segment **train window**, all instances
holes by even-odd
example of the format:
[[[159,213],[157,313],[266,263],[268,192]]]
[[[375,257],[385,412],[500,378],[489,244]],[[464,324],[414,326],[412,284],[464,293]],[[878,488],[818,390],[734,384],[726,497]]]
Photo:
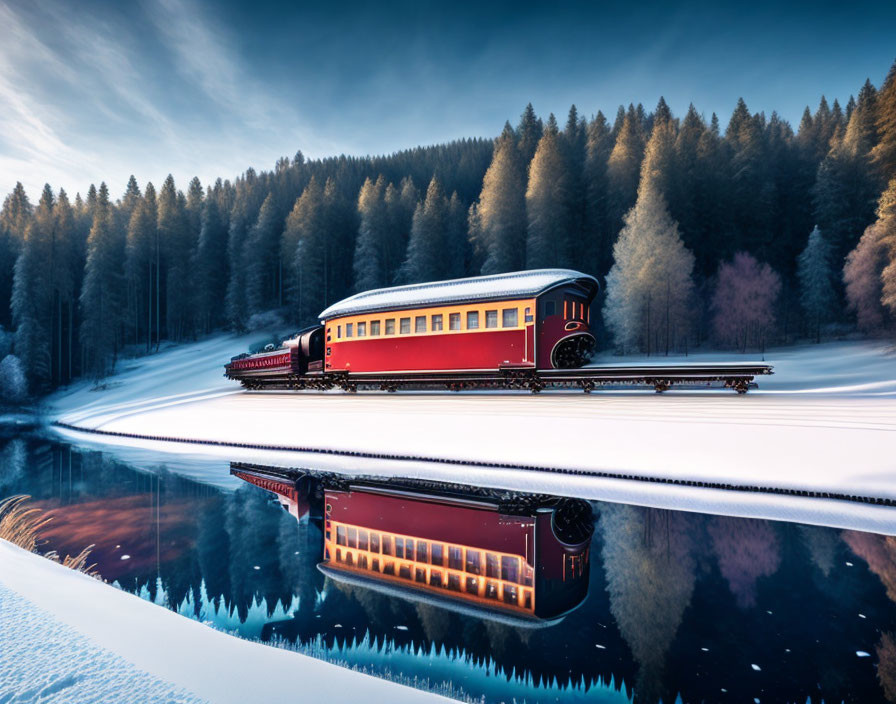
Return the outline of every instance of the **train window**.
[[[353,337],[353,324],[351,323],[347,323],[346,326],[346,337],[349,338]]]
[[[399,537],[394,538],[395,548],[395,557],[403,559],[405,557],[404,544],[404,539]]]
[[[340,325],[338,326],[337,327],[337,339],[341,339],[342,335],[342,326]]]
[[[498,596],[498,588],[496,583],[491,581],[487,581],[486,586],[485,593],[485,597],[491,599],[497,600]]]
[[[372,561],[371,568],[374,572],[375,571],[379,572],[379,558],[373,558]]]
[[[338,562],[342,562],[342,553],[341,549],[337,548],[336,553],[336,561]]]
[[[479,315],[478,311],[467,311],[467,318],[466,327],[468,330],[473,329],[479,329]]]
[[[503,599],[505,603],[512,604],[518,604],[518,591],[516,586],[512,585],[505,584],[503,590]]]
[[[415,333],[425,333],[427,330],[427,325],[426,316],[415,316]]]
[[[443,566],[444,562],[443,545],[435,543],[431,545],[431,564]]]
[[[466,577],[466,591],[471,594],[478,594],[478,579],[475,577]]]
[[[481,574],[481,552],[467,549],[466,554],[466,572],[477,575]]]
[[[528,609],[532,609],[532,594],[531,590],[524,590],[524,608]]]
[[[395,335],[395,319],[387,319],[385,322],[385,335]]]
[[[430,575],[430,585],[435,586],[441,587],[443,585],[441,572],[437,570],[431,570]]]
[[[449,568],[459,570],[463,569],[462,549],[458,547],[449,546]]]
[[[513,308],[509,309],[503,309],[502,314],[502,327],[517,327],[518,323],[518,312],[517,308]]]
[[[382,555],[393,555],[392,545],[392,541],[391,536],[387,535],[382,535]]]
[[[447,586],[449,590],[460,592],[461,590],[460,576],[456,574],[448,574],[448,584]]]
[[[378,319],[374,321],[371,321],[370,326],[370,332],[371,336],[378,336],[382,333],[380,332],[381,328],[381,323]]]
[[[524,570],[524,573],[522,582],[524,586],[533,586],[533,576],[534,576],[532,568],[527,565]]]
[[[337,526],[337,530],[336,532],[338,545],[347,546],[347,535],[345,526]]]
[[[424,541],[419,541],[418,539],[416,550],[416,562],[427,563],[427,543]]]
[[[370,551],[373,552],[378,553],[380,549],[380,537],[378,533],[370,533]]]
[[[415,568],[415,582],[426,584],[426,571],[422,568]]]
[[[362,554],[358,558],[358,567],[362,569],[367,569],[368,563],[367,556]]]
[[[486,310],[485,312],[486,328],[498,328],[498,310]]]
[[[518,558],[511,556],[502,556],[502,579],[505,581],[519,583],[519,562]]]
[[[411,570],[410,565],[404,564],[399,567],[399,577],[409,580],[411,579]]]
[[[357,529],[350,527],[348,530],[348,547],[354,548],[358,548],[357,541]]]
[[[368,534],[366,530],[358,530],[358,548],[361,550],[368,550]]]
[[[383,574],[386,575],[390,575],[395,576],[395,567],[393,561],[384,561]]]
[[[400,334],[409,334],[411,330],[410,325],[410,317],[400,318]]]
[[[346,564],[350,565],[354,565],[354,558],[353,553],[347,551],[345,556],[345,560]]]
[[[556,303],[553,301],[545,301],[544,310],[544,314],[546,317],[555,315],[556,311]]]
[[[492,553],[486,553],[486,575],[491,578],[500,578],[499,557]]]
[[[449,316],[449,330],[461,330],[461,318],[460,313],[450,313]]]
[[[431,318],[431,327],[432,331],[442,331],[443,327],[443,318],[442,314],[434,314]]]
[[[359,322],[357,325],[357,336],[362,337],[366,336],[366,322]]]
[[[414,560],[414,551],[415,549],[414,540],[406,537],[404,542],[405,548],[405,559]]]

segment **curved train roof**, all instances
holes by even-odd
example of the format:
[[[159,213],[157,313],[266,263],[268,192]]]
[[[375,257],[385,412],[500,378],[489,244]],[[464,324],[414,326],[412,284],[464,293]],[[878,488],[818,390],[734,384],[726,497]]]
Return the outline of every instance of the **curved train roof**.
[[[504,300],[523,297],[533,297],[563,284],[576,284],[584,288],[589,298],[593,297],[600,286],[594,277],[570,269],[540,269],[507,273],[377,289],[360,293],[335,303],[320,313],[318,317],[323,320],[348,315],[373,312],[478,301]]]

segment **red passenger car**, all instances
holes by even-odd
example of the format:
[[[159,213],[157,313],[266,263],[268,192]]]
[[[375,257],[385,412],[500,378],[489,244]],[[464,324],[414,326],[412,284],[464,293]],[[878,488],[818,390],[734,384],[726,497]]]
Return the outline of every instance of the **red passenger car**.
[[[388,288],[361,293],[334,304],[320,314],[326,337],[325,370],[356,374],[438,372],[450,370],[489,371],[512,368],[531,369],[571,368],[583,366],[596,344],[590,329],[591,304],[599,288],[595,278],[569,269],[545,269]]]
[[[283,470],[234,463],[231,471],[238,477],[277,494],[283,507],[302,521],[308,514],[321,516],[313,504],[322,501],[323,553],[319,568],[331,578],[360,586],[431,601],[476,614],[498,614],[520,623],[553,621],[581,603],[587,594],[593,517],[587,501],[501,492],[410,480],[357,480],[325,478],[316,487],[308,474],[289,475]]]

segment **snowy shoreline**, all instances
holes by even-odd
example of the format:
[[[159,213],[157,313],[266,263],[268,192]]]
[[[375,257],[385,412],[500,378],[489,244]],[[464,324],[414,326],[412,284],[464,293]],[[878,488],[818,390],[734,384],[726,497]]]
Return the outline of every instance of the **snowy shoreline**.
[[[120,457],[170,457],[172,469],[212,483],[226,482],[226,460],[258,461],[283,466],[305,466],[340,471],[412,475],[455,480],[461,475],[473,482],[521,490],[534,490],[695,511],[796,521],[896,534],[896,509],[834,500],[685,487],[608,478],[562,475],[471,466],[462,463],[550,467],[657,479],[896,499],[896,464],[891,451],[896,434],[896,362],[883,343],[843,342],[770,350],[765,355],[777,373],[759,379],[760,388],[741,398],[724,391],[675,391],[659,396],[648,391],[606,391],[587,396],[580,393],[468,393],[409,392],[389,395],[377,393],[247,393],[222,377],[221,361],[250,343],[246,338],[220,336],[144,358],[110,380],[105,391],[92,391],[85,385],[58,394],[50,400],[53,418],[83,429],[217,442],[312,448],[321,452],[366,453],[447,460],[461,465],[377,461],[356,457],[165,443],[60,431],[67,439],[108,451]],[[705,353],[688,356],[687,361],[725,361],[731,354]],[[203,458],[216,460],[203,469]],[[617,357],[594,362],[617,363]]]
[[[285,696],[290,699],[355,702],[360,700],[389,702],[448,701],[440,697],[293,652],[234,637],[19,548],[0,540],[0,647],[0,701],[49,701],[105,702],[122,700],[146,702],[223,702],[282,701]]]

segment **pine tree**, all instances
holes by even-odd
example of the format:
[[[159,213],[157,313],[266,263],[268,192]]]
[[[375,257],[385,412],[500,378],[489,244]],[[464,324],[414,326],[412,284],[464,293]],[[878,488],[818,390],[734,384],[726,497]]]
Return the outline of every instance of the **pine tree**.
[[[50,269],[55,301],[53,315],[54,345],[51,354],[54,360],[53,384],[60,385],[71,381],[71,360],[74,344],[74,305],[77,292],[77,281],[83,270],[79,256],[76,229],[75,213],[64,190],[60,189],[54,212],[54,235],[53,250]]]
[[[195,249],[186,209],[186,198],[182,192],[177,191],[173,177],[169,174],[164,183],[158,197],[158,233],[162,251],[162,266],[165,285],[165,309],[166,335],[169,339],[178,340],[182,339],[191,332],[190,326],[192,319],[189,310],[189,305],[192,298],[192,278],[190,264]]]
[[[353,255],[359,224],[357,212],[353,202],[345,195],[346,179],[329,178],[324,186],[324,198],[326,210],[327,236],[324,242],[327,266],[327,270],[324,303],[328,305],[346,296],[351,291],[353,276]]]
[[[482,190],[476,210],[477,216],[477,230],[475,238],[482,251],[484,259],[481,269],[482,275],[521,270],[525,267],[526,227],[526,190],[525,169],[516,140],[516,136],[508,122],[500,137],[496,140],[493,158],[484,178]]]
[[[619,129],[615,131],[615,143],[607,163],[607,177],[608,181],[607,196],[609,228],[614,240],[622,224],[623,217],[636,201],[640,170],[645,145],[640,121],[635,112],[634,108],[630,106]]]
[[[518,146],[524,168],[527,168],[533,157],[543,133],[543,125],[541,121],[535,114],[532,104],[529,103],[522,114],[516,132],[518,140]]]
[[[800,300],[807,322],[815,336],[816,342],[820,342],[822,324],[831,320],[835,312],[836,298],[832,273],[832,254],[830,245],[817,226],[810,234],[806,247],[799,256],[797,273],[800,286]]]
[[[229,218],[227,249],[230,275],[228,282],[225,306],[229,324],[234,330],[241,331],[245,330],[248,319],[248,308],[246,284],[249,264],[252,254],[247,248],[248,233],[257,218],[257,214],[266,195],[261,182],[255,171],[250,168],[236,184],[233,203]],[[291,252],[286,262],[291,261],[295,253]]]
[[[612,246],[615,233],[610,230],[608,207],[608,185],[607,164],[613,145],[610,129],[603,114],[599,111],[587,128],[586,153],[583,176],[584,182],[585,205],[582,252],[582,266],[583,270],[605,275],[612,263]]]
[[[385,179],[381,174],[375,182],[367,178],[361,188],[358,200],[358,210],[360,218],[359,232],[356,242],[353,261],[354,279],[354,291],[359,292],[388,286],[391,281],[387,263],[388,240],[392,236],[389,210],[386,201],[386,187]]]
[[[877,101],[876,129],[879,135],[879,142],[873,147],[872,156],[881,178],[885,183],[896,177],[896,61],[894,61],[881,88]]]
[[[80,297],[81,317],[80,341],[83,351],[82,358],[85,371],[97,378],[104,376],[113,365],[118,348],[122,308],[122,263],[124,259],[123,240],[116,231],[115,217],[109,200],[108,189],[103,182],[99,189],[93,215],[93,222],[88,239],[84,282]]]
[[[297,201],[288,218],[282,241],[284,256],[292,249],[293,271],[290,288],[290,300],[296,312],[297,321],[303,325],[313,322],[320,311],[325,307],[327,267],[326,255],[327,215],[323,189],[317,179],[313,176]]]
[[[21,182],[17,182],[12,192],[5,198],[0,215],[0,325],[8,327],[12,321],[11,310],[11,302],[15,265],[23,244],[27,227],[33,216],[33,209]]]
[[[210,197],[204,201],[201,217],[199,241],[194,266],[196,274],[196,323],[199,330],[206,333],[221,325],[224,320],[222,305],[226,295],[228,275],[227,243],[228,237],[228,229],[219,207],[218,198]],[[291,267],[291,260],[286,265]]]
[[[526,268],[533,269],[547,267],[567,267],[571,265],[571,233],[573,217],[570,208],[571,181],[569,163],[559,136],[555,118],[551,115],[530,166],[528,187],[526,193],[527,229],[526,258]]]
[[[420,195],[413,181],[406,176],[400,183],[399,188],[394,188],[391,184],[386,188],[385,201],[389,214],[391,235],[387,242],[385,253],[386,269],[388,273],[388,279],[390,283],[395,281],[406,254],[413,221],[413,217]]]
[[[281,297],[281,282],[282,262],[280,245],[283,219],[277,209],[272,193],[269,193],[263,203],[256,222],[249,233],[248,246],[252,256],[248,264],[247,295],[250,315],[260,313],[280,304]]]
[[[16,327],[15,338],[15,349],[18,357],[25,360],[25,372],[31,386],[40,390],[48,390],[52,380],[52,316],[53,312],[52,249],[55,228],[54,213],[55,199],[48,183],[44,188],[38,205],[27,225],[23,244],[15,267],[11,305],[13,320]]]
[[[157,206],[154,187],[150,182],[146,188],[145,195],[135,207],[129,221],[127,230],[125,272],[132,298],[132,326],[134,343],[138,345],[142,337],[145,341],[145,348],[148,353],[152,345],[154,318],[153,314],[154,306],[156,251],[158,244],[157,219]]]
[[[650,354],[661,349],[667,353],[686,339],[692,320],[692,300],[694,289],[692,278],[694,257],[682,244],[677,225],[670,217],[663,197],[652,180],[646,177],[641,183],[637,202],[625,217],[625,224],[614,247],[614,264],[607,277],[604,321],[612,333],[617,346],[623,350],[637,349]]]
[[[448,202],[438,178],[433,177],[428,187],[425,200],[418,204],[414,214],[406,258],[399,273],[400,279],[403,283],[414,283],[441,280],[448,277],[448,272],[452,266],[447,239],[448,229]]]
[[[447,253],[446,266],[443,276],[448,279],[464,277],[469,274],[473,274],[471,267],[472,254],[469,247],[469,233],[467,225],[467,211],[455,190],[448,201],[446,232],[446,249]]]
[[[839,269],[848,252],[855,247],[861,234],[873,220],[876,202],[881,187],[871,164],[871,150],[877,139],[875,124],[876,108],[876,92],[870,82],[866,82],[844,135],[834,140],[834,144],[819,167],[816,182],[812,192],[815,218],[831,246],[834,265]]]

